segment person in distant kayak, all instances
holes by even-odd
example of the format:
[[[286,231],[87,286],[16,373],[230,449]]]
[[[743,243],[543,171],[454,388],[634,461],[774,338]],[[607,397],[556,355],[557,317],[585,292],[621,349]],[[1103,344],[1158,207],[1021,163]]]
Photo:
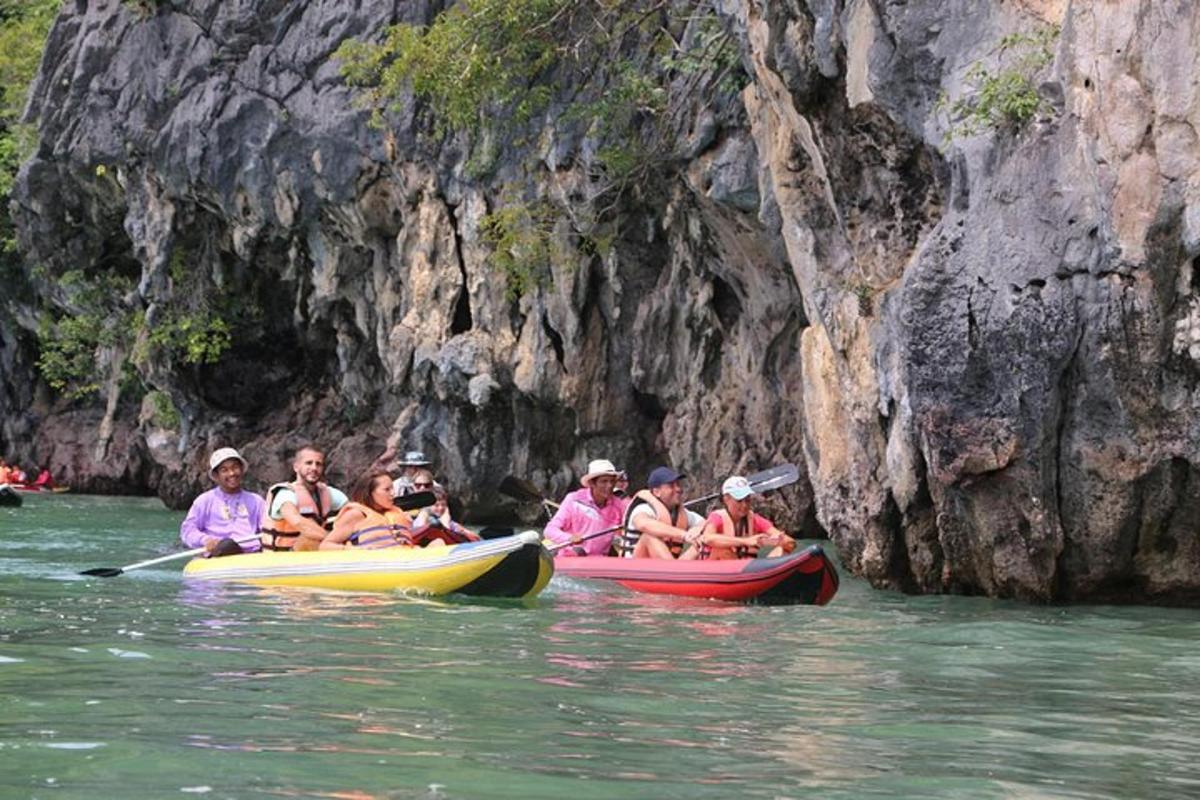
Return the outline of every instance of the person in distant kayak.
[[[47,466],[43,466],[39,472],[32,485],[45,490],[52,490],[57,485]]]
[[[761,557],[773,557],[792,552],[795,548],[795,540],[779,529],[770,520],[752,511],[751,499],[756,493],[747,480],[740,476],[730,476],[722,486],[722,498],[723,508],[712,512],[707,519],[702,535],[702,552],[700,557],[714,560]]]
[[[181,526],[180,537],[188,548],[204,547],[208,555],[228,555],[246,551],[256,551],[261,548],[257,537],[258,523],[262,518],[264,506],[262,498],[242,488],[242,481],[248,464],[235,448],[225,447],[214,451],[210,459],[210,476],[217,486],[196,498]]]
[[[452,519],[449,509],[447,491],[441,484],[433,483],[430,489],[435,498],[435,502],[427,508],[421,509],[413,519],[412,535],[415,542],[424,545],[436,540],[449,544],[454,544],[480,540],[479,535],[471,531]]]
[[[569,545],[558,550],[556,557],[607,555],[614,536],[623,523],[624,503],[612,495],[620,473],[609,460],[592,460],[580,481],[582,488],[572,491],[564,497],[557,511],[544,530],[544,537],[555,543]],[[609,531],[597,536],[601,531]]]
[[[322,541],[319,549],[380,548],[401,545],[413,546],[412,521],[408,514],[395,506],[393,481],[388,471],[383,469],[372,469],[360,476],[351,486],[350,501],[341,509],[334,522],[333,529]]]
[[[314,446],[306,445],[296,451],[293,462],[294,481],[274,484],[267,492],[265,515],[262,521],[260,538],[264,549],[305,551],[318,549],[327,532],[324,526],[349,500],[343,492],[324,483],[325,455]]]
[[[7,484],[11,482],[11,471],[3,458],[0,458],[0,484]]]
[[[619,556],[628,557],[691,560],[700,556],[699,540],[704,528],[704,518],[683,506],[684,493],[681,482],[686,476],[666,466],[654,468],[647,480],[647,488],[635,493],[625,513],[622,533],[618,546]]]

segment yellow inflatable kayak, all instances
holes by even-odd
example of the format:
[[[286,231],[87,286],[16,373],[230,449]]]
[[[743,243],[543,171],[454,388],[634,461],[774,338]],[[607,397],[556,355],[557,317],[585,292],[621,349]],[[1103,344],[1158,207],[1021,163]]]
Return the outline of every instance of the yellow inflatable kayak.
[[[455,593],[495,597],[533,597],[545,587],[554,572],[553,559],[540,544],[540,533],[528,531],[507,537],[434,548],[402,547],[304,552],[262,552],[221,557],[192,559],[184,568],[184,577],[191,580],[239,582],[263,586],[292,586],[354,591],[400,591],[431,595]]]

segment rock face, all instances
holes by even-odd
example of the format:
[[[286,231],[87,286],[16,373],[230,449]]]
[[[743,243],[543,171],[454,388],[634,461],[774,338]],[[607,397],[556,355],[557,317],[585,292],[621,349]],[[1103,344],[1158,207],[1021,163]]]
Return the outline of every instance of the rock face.
[[[327,444],[339,479],[413,446],[434,454],[439,473],[483,515],[497,508],[496,482],[510,471],[564,492],[589,458],[610,457],[636,474],[663,459],[694,475],[700,492],[730,473],[798,461],[805,479],[776,502],[778,521],[833,538],[848,568],[881,587],[1032,599],[1192,603],[1200,601],[1200,538],[1191,531],[1200,433],[1200,148],[1196,133],[1197,14],[1187,2],[973,4],[820,0],[790,3],[721,0],[715,10],[737,41],[748,82],[740,94],[699,97],[680,130],[674,169],[660,190],[626,200],[613,246],[555,266],[552,282],[512,300],[480,227],[511,184],[568,208],[589,175],[589,142],[548,124],[538,163],[499,160],[490,176],[477,178],[466,138],[430,138],[413,104],[372,128],[330,55],[345,38],[377,35],[388,23],[431,20],[439,5],[170,1],[151,14],[112,0],[65,10],[54,30],[33,97],[42,146],[23,172],[13,209],[30,259],[60,273],[72,265],[105,263],[129,272],[148,322],[180,292],[179,252],[205,285],[253,298],[261,315],[219,364],[183,371],[152,363],[140,367],[144,383],[170,396],[182,420],[167,430],[135,404],[119,405],[102,448],[80,431],[102,415],[33,401],[30,357],[4,337],[2,398],[15,404],[0,444],[45,459],[82,486],[151,488],[178,505],[203,486],[205,452],[229,442],[245,448],[262,482],[285,477],[288,450],[307,438]],[[1040,73],[1043,110],[1020,130],[1002,126],[948,141],[939,96],[962,97],[972,65],[994,61],[1003,36],[1055,25],[1054,61]]]

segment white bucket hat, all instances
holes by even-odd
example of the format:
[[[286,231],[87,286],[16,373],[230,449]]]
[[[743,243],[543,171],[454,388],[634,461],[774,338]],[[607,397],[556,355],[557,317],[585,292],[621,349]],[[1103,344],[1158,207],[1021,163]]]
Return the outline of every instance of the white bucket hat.
[[[246,461],[235,448],[228,447],[216,449],[210,457],[210,476],[215,476],[216,470],[224,461],[232,459],[239,461],[242,465],[244,471],[248,466]]]
[[[722,494],[729,495],[737,500],[743,500],[756,493],[747,480],[747,479],[741,476],[731,476],[722,484]]]
[[[585,487],[589,487],[592,480],[598,477],[606,476],[619,477],[619,472],[610,460],[592,460],[588,465],[588,471],[581,479],[581,484]]]

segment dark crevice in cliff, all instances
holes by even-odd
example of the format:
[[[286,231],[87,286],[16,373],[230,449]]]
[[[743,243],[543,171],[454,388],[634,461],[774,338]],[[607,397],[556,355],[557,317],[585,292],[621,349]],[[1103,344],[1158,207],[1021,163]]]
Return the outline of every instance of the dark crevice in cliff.
[[[728,331],[733,329],[742,313],[742,304],[737,293],[729,283],[714,274],[711,279],[712,287],[712,307],[722,326],[723,330]]]
[[[701,383],[707,390],[712,391],[719,385],[722,373],[722,356],[724,337],[720,331],[713,331],[706,343],[700,375]]]
[[[564,345],[562,336],[552,327],[546,314],[543,312],[540,318],[542,328],[548,339],[553,349],[557,361],[564,373],[569,373],[566,363]]]
[[[636,387],[632,387],[634,404],[641,414],[653,423],[659,430],[667,415],[667,411],[659,397],[655,394],[639,391]]]
[[[458,206],[448,204],[447,210],[448,216],[456,222],[450,226],[450,231],[453,237],[455,256],[455,262],[459,271],[460,281],[458,293],[454,305],[450,331],[451,335],[458,335],[470,331],[474,326],[466,268],[458,217]]]
[[[1077,328],[1071,350],[1058,376],[1055,392],[1057,402],[1055,423],[1054,450],[1050,457],[1053,468],[1054,507],[1052,518],[1062,536],[1066,539],[1066,527],[1063,520],[1063,514],[1067,501],[1064,473],[1065,469],[1074,469],[1073,463],[1070,459],[1068,438],[1073,432],[1071,413],[1074,402],[1073,388],[1080,382],[1076,361],[1085,333],[1083,323],[1076,321]],[[1070,590],[1070,581],[1075,577],[1070,574],[1071,544],[1065,540],[1054,558],[1054,574],[1052,580],[1052,595],[1057,598],[1063,598]]]
[[[892,494],[888,492],[884,497],[884,506],[876,521],[887,542],[888,562],[885,568],[888,575],[896,581],[896,588],[909,594],[917,591],[918,587],[913,577],[913,570],[906,541],[903,516]]]

